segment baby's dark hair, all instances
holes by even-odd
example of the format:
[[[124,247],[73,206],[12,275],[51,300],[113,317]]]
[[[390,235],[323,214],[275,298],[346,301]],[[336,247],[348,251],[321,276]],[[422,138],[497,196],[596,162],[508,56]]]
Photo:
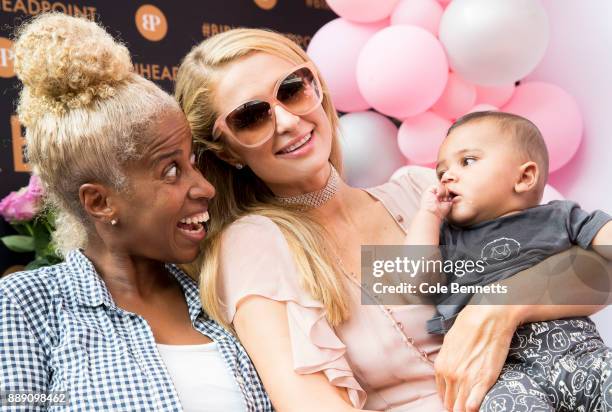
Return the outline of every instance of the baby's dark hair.
[[[495,122],[504,136],[512,138],[512,142],[514,147],[525,160],[530,160],[536,162],[538,166],[540,174],[536,188],[536,192],[539,198],[541,197],[548,177],[549,161],[548,151],[545,142],[541,133],[537,126],[529,120],[519,115],[497,111],[482,111],[467,114],[457,119],[449,129],[446,135],[447,137],[457,128],[467,124],[479,121],[491,120]]]

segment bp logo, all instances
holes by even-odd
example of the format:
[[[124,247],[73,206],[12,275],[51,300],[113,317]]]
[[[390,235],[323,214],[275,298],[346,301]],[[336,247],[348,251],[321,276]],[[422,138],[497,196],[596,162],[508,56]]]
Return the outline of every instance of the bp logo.
[[[485,261],[488,264],[493,264],[512,259],[518,256],[520,251],[520,243],[514,239],[502,237],[488,243],[487,243],[481,252],[481,259]]]
[[[14,168],[15,172],[29,172],[31,169],[27,157],[27,150],[26,141],[24,135],[24,129],[20,123],[17,116],[10,116],[10,122],[12,137]]]
[[[141,6],[137,11],[135,17],[135,22],[138,30],[142,36],[151,41],[160,41],[166,36],[168,27],[166,18],[163,12],[155,6],[146,4]]]
[[[15,75],[13,61],[14,63],[13,45],[12,41],[4,37],[0,37],[0,77],[7,78],[13,77]]]
[[[277,0],[254,0],[254,1],[258,7],[265,10],[269,10],[275,7],[277,3]]]

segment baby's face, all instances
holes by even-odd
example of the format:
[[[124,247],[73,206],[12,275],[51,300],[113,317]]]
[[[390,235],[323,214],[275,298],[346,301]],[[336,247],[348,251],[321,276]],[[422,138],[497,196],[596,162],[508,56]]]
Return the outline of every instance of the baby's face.
[[[460,226],[467,226],[499,217],[506,213],[510,199],[514,192],[514,186],[520,175],[521,160],[512,146],[512,140],[505,136],[493,121],[482,119],[458,127],[446,138],[439,150],[436,170],[438,178],[446,187],[453,199],[452,208],[447,218],[450,222]]]

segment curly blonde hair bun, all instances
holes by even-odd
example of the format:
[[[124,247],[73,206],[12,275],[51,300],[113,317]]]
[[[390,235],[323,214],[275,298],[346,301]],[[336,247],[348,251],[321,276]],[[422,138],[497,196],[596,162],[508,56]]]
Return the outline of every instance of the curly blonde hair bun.
[[[48,13],[35,18],[23,26],[14,45],[15,59],[14,65],[17,76],[24,84],[23,101],[19,109],[20,120],[26,125],[46,111],[50,111],[60,114],[71,108],[85,107],[97,98],[106,98],[115,94],[117,85],[128,78],[133,69],[129,52],[124,45],[114,40],[104,29],[94,22],[81,18],[75,18],[59,13]]]

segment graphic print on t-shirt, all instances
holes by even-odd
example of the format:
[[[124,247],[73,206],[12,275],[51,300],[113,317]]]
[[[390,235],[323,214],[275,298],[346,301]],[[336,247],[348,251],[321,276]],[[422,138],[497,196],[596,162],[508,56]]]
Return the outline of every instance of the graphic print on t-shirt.
[[[481,259],[485,261],[488,264],[494,264],[503,261],[512,259],[518,256],[520,251],[521,245],[517,240],[511,238],[504,237],[493,240],[485,245],[481,252]]]

